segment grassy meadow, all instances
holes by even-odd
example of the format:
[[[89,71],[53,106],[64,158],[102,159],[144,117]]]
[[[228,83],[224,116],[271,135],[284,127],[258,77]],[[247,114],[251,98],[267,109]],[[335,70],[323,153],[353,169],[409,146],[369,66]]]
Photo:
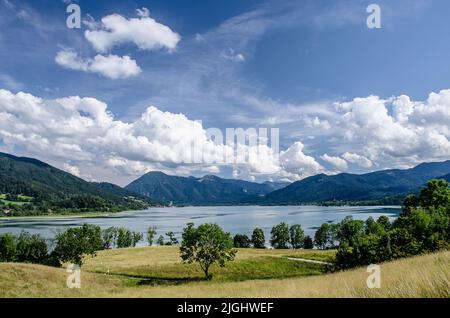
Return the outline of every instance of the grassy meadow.
[[[6,200],[6,194],[0,194],[0,204],[7,205],[16,205],[20,206],[21,205],[28,204],[33,198],[28,196],[22,195],[18,195],[17,197],[17,201],[14,201]]]
[[[100,251],[95,258],[88,259],[83,269],[91,272],[104,273],[134,278],[139,284],[164,285],[179,284],[203,280],[203,273],[197,264],[181,264],[178,248],[167,246],[162,247],[119,249]],[[243,249],[238,249],[236,260],[229,263],[224,267],[212,266],[211,271],[214,276],[213,282],[223,282],[240,281],[256,279],[268,279],[318,275],[325,273],[327,268],[321,265],[289,260],[286,256],[291,256],[309,259],[315,259],[317,254],[333,258],[336,251],[318,251],[299,250],[294,252],[287,250]]]
[[[393,261],[381,264],[382,284],[380,289],[367,289],[366,284],[367,273],[365,267],[337,273],[329,272],[324,265],[309,263],[286,259],[292,257],[328,261],[333,259],[335,251],[301,250],[273,250],[239,249],[236,260],[223,268],[214,267],[211,272],[215,275],[211,281],[203,280],[201,271],[196,264],[181,264],[177,247],[166,246],[107,250],[99,252],[96,257],[87,259],[82,268],[81,289],[70,289],[66,287],[67,274],[65,268],[56,268],[39,265],[16,263],[0,263],[0,297],[450,297],[450,272],[449,261],[450,251],[442,252]]]

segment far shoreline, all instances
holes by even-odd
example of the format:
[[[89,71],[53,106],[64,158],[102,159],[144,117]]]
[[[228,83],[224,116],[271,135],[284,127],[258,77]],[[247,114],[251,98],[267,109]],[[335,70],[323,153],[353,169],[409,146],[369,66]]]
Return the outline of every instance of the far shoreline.
[[[215,207],[213,208],[228,207],[243,207],[241,206],[250,207],[310,207],[308,206],[331,208],[329,207],[342,208],[371,207],[376,208],[385,208],[400,209],[403,207],[400,205],[349,205],[327,206],[308,204],[304,205],[202,205],[162,206],[158,206],[150,207],[146,209],[138,210],[128,210],[117,212],[88,212],[69,214],[45,214],[41,215],[19,216],[0,216],[0,220],[9,220],[32,219],[49,219],[54,218],[67,219],[72,218],[76,219],[81,218],[100,218],[113,217],[120,214],[127,213],[134,213],[154,209],[179,208],[190,208],[194,207],[201,208]]]
[[[121,213],[121,212],[84,212],[86,213],[82,214],[77,213],[72,215],[73,214],[45,214],[41,215],[19,216],[0,216],[0,220],[8,220],[29,219],[36,219],[57,218],[87,218],[108,217],[114,214]],[[125,212],[127,211],[122,211]],[[135,212],[137,211],[132,211]]]

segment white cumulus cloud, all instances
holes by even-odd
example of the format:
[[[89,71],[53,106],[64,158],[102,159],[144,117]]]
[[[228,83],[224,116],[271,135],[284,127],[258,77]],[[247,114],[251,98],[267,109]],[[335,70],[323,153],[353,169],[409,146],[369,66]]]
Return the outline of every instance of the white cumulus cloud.
[[[55,58],[56,63],[64,68],[86,72],[96,73],[112,79],[119,79],[126,78],[138,75],[141,71],[135,60],[134,60],[128,56],[106,55],[107,56],[97,55],[92,59],[84,59],[78,55],[75,51],[66,49],[58,52]]]
[[[327,155],[329,154],[325,154],[319,157],[321,158],[321,159],[329,163],[339,170],[342,171],[347,169],[348,167],[346,160],[343,159],[339,157],[333,156]]]
[[[324,168],[311,156],[304,154],[304,146],[302,142],[294,142],[287,150],[280,153],[280,158],[281,164],[283,168],[286,172],[297,176],[297,178],[302,178],[310,176],[324,171]]]
[[[377,96],[371,96],[364,98],[356,98],[349,102],[336,104],[335,122],[334,127],[338,127],[333,133],[341,137],[341,144],[347,143],[353,150],[357,147],[359,151],[348,151],[356,154],[361,157],[346,155],[349,162],[353,161],[364,167],[369,167],[371,162],[376,162],[380,166],[404,164],[412,165],[427,160],[446,160],[450,158],[450,90],[444,90],[437,93],[431,93],[425,102],[413,101],[405,95],[384,100]]]
[[[114,14],[106,16],[101,19],[101,23],[94,23],[91,21],[87,24],[91,29],[85,31],[85,37],[98,52],[108,52],[115,46],[130,43],[134,43],[140,50],[153,50],[165,48],[171,51],[175,49],[181,38],[179,34],[173,31],[166,25],[156,22],[151,16],[147,8],[137,9],[137,17],[129,19],[118,14]]]
[[[63,163],[63,164],[62,168],[67,172],[75,176],[80,177],[80,170],[77,166],[71,165],[67,163]]]
[[[365,157],[354,153],[347,152],[342,155],[342,156],[346,161],[352,163],[356,164],[361,167],[366,168],[371,168],[373,165],[372,161]]]

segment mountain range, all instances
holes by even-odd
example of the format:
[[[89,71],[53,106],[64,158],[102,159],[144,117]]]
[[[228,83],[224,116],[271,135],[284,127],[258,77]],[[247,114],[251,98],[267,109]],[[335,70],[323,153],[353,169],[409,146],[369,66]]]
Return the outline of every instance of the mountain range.
[[[313,203],[333,204],[346,203],[375,204],[401,204],[407,194],[418,191],[429,179],[438,178],[450,179],[450,160],[443,162],[423,163],[413,168],[404,170],[396,169],[385,170],[362,174],[355,174],[343,173],[335,175],[318,174],[290,184],[286,183],[257,183],[238,180],[223,179],[216,176],[206,176],[202,178],[170,176],[160,172],[149,172],[128,185],[124,189],[166,202],[171,202],[178,205],[202,205],[235,204],[288,205],[293,205]]]
[[[232,179],[225,179],[212,175],[207,175],[201,178],[172,176],[159,172],[149,172],[126,186],[124,189],[169,203],[180,205],[201,205],[240,204],[256,202],[258,198],[278,189],[285,187],[288,183],[278,182],[270,182],[258,183]]]
[[[150,172],[140,177],[123,188],[114,184],[103,182],[89,182],[33,158],[19,157],[0,152],[0,195],[25,195],[33,198],[35,209],[42,211],[53,210],[90,211],[94,210],[111,211],[142,209],[151,205],[162,204],[187,205],[233,205],[248,204],[271,205],[326,204],[401,204],[406,195],[418,191],[429,179],[442,178],[450,182],[450,161],[441,162],[423,163],[411,169],[391,169],[362,174],[343,173],[335,175],[318,174],[293,183],[279,182],[270,182],[258,183],[233,179],[225,179],[210,174],[200,178],[173,176],[158,172]],[[2,201],[0,196],[0,206]]]

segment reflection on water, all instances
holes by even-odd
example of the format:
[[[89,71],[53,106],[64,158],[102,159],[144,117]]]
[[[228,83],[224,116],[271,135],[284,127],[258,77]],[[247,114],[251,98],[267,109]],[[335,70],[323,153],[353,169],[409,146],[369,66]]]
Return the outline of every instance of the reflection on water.
[[[392,218],[397,217],[400,211],[399,207],[386,206],[370,207],[331,207],[309,206],[229,206],[219,207],[208,207],[157,208],[151,208],[147,210],[134,212],[124,212],[105,217],[85,218],[60,217],[48,218],[33,218],[8,220],[0,218],[0,233],[9,232],[18,233],[22,230],[40,234],[47,238],[51,238],[58,231],[68,227],[78,226],[83,223],[96,224],[103,228],[113,226],[118,227],[122,226],[144,234],[149,226],[157,226],[158,235],[172,230],[179,238],[183,228],[187,223],[192,222],[198,225],[202,223],[217,223],[232,234],[239,233],[250,235],[255,227],[261,228],[265,231],[266,239],[268,239],[271,227],[280,222],[291,224],[297,223],[302,225],[306,235],[313,235],[316,229],[323,223],[338,222],[348,215],[352,215],[356,219],[364,220],[371,216],[375,219],[384,214]]]

